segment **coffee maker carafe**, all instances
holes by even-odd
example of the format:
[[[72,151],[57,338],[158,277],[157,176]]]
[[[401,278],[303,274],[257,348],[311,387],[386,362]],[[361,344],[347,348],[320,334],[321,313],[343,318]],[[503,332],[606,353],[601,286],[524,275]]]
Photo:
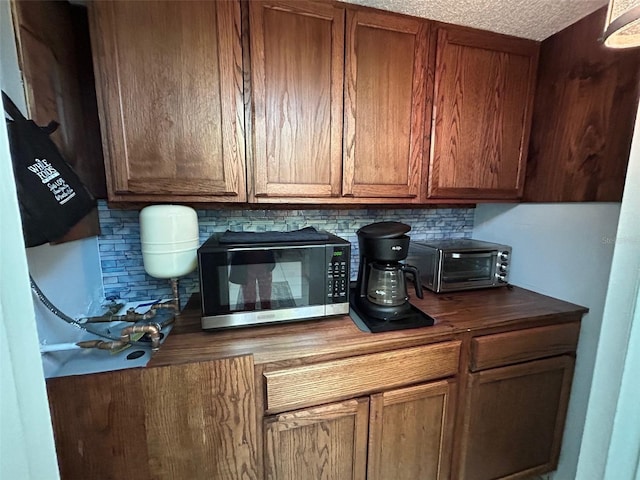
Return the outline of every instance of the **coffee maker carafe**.
[[[360,256],[360,261],[354,299],[360,311],[364,314],[379,320],[394,320],[402,318],[411,310],[406,284],[406,273],[412,273],[417,298],[423,298],[420,275],[415,266],[399,263],[407,257],[410,239],[406,234],[412,227],[399,222],[378,222],[363,227],[357,231]]]

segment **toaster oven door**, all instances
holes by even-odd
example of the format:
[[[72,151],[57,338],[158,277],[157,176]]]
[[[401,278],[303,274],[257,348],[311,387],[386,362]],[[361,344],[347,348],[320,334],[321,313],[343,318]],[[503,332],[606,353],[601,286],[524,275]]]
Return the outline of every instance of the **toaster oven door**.
[[[441,259],[438,291],[448,291],[486,287],[494,285],[496,276],[497,256],[497,252],[493,250],[489,251],[459,252],[444,252]]]

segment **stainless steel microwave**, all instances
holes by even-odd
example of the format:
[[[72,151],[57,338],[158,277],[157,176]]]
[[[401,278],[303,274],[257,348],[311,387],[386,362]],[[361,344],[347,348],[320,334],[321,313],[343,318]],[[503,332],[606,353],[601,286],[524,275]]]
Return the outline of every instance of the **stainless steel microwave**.
[[[509,268],[512,250],[510,246],[470,239],[452,239],[428,242],[410,242],[407,262],[417,267],[420,273],[422,286],[436,292],[446,292],[503,286],[508,284]]]
[[[302,320],[349,313],[350,243],[335,235],[310,228],[306,228],[295,232],[228,232],[212,236],[198,250],[198,260],[202,309],[202,329],[207,330]]]

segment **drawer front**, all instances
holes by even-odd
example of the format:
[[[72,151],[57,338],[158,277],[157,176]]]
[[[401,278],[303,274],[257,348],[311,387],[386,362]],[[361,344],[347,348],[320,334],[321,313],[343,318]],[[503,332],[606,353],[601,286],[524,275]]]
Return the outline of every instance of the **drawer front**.
[[[403,349],[336,360],[309,365],[265,372],[266,388],[267,412],[272,413],[353,397],[364,394],[449,376],[457,374],[461,341],[451,341],[430,345]]]
[[[540,327],[473,338],[471,344],[471,370],[475,371],[568,353],[576,352],[580,326],[579,321],[565,324]]]

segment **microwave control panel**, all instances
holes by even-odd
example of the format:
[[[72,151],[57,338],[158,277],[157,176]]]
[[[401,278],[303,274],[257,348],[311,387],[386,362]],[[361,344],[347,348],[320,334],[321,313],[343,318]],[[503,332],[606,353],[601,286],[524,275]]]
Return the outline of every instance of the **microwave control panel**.
[[[342,246],[332,245],[327,248],[327,303],[344,303],[348,301],[348,292],[350,277],[350,250],[349,246]]]

